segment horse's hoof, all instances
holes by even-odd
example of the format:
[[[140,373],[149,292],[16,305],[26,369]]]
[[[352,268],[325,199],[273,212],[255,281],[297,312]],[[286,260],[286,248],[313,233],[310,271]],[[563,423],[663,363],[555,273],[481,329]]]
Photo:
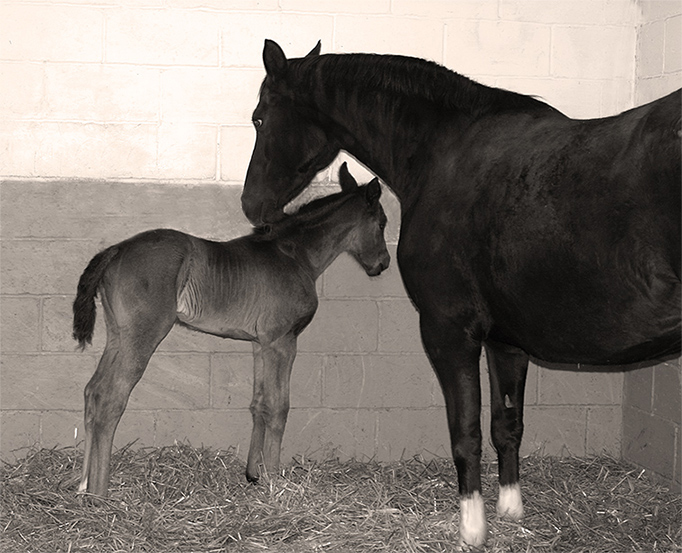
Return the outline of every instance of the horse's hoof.
[[[459,542],[461,547],[465,550],[467,548],[479,548],[485,545],[487,537],[487,524],[485,516],[484,504],[483,499],[479,492],[475,492],[470,496],[462,497],[460,503],[460,531]]]
[[[501,518],[513,521],[520,521],[523,517],[524,512],[519,483],[506,486],[500,486],[499,495],[497,506],[497,515]]]

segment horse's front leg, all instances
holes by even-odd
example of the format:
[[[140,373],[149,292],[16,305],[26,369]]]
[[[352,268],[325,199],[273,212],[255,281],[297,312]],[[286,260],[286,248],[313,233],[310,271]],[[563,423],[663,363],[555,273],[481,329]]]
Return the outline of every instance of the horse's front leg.
[[[497,506],[497,512],[499,516],[519,521],[524,514],[519,482],[519,451],[523,430],[523,414],[524,392],[529,358],[523,351],[493,342],[485,342],[488,358],[491,393],[491,432],[493,443],[497,451],[499,468],[499,496]]]
[[[258,475],[258,465],[262,462],[266,473],[273,475],[277,473],[279,468],[282,437],[285,429],[289,408],[290,376],[296,353],[296,337],[292,334],[288,334],[272,342],[261,344],[262,370],[262,380],[259,386],[259,398],[254,397],[252,408],[254,423],[251,446],[254,450],[249,452],[248,470],[253,474]]]
[[[481,398],[479,369],[480,343],[474,341],[465,332],[462,323],[431,316],[422,311],[420,319],[421,333],[425,349],[439,380],[445,400],[453,458],[457,469],[460,498],[460,543],[477,547],[485,543],[487,536],[487,525],[481,489],[481,444],[482,438],[480,422]]]

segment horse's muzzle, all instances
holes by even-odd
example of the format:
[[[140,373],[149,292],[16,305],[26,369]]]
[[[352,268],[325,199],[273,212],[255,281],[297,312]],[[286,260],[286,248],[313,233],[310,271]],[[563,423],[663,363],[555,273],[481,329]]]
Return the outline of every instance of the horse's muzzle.
[[[248,220],[254,225],[259,227],[265,224],[279,222],[284,216],[284,212],[277,207],[277,203],[273,200],[250,199],[243,194],[241,199],[242,209]]]

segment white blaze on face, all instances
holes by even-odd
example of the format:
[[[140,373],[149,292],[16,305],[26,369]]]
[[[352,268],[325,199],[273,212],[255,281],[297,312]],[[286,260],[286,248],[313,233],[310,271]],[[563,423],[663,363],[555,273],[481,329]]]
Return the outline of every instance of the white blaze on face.
[[[484,502],[482,497],[479,492],[475,492],[471,495],[462,497],[460,503],[460,545],[467,545],[475,547],[480,547],[485,543],[487,536],[487,524],[485,516]]]
[[[498,516],[519,522],[523,516],[523,506],[520,488],[520,484],[518,482],[514,484],[505,486],[500,486],[498,503],[497,504],[497,512]]]

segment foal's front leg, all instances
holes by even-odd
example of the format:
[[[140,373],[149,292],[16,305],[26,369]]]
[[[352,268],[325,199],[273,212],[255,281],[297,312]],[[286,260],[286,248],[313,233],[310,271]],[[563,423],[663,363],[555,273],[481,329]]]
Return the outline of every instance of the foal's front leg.
[[[278,472],[280,459],[281,444],[289,409],[290,376],[296,353],[296,337],[292,334],[288,334],[270,343],[261,344],[259,353],[254,345],[255,370],[254,375],[254,396],[251,406],[254,424],[247,464],[247,478],[253,481],[259,478],[259,465],[263,465],[266,473],[273,475]]]

